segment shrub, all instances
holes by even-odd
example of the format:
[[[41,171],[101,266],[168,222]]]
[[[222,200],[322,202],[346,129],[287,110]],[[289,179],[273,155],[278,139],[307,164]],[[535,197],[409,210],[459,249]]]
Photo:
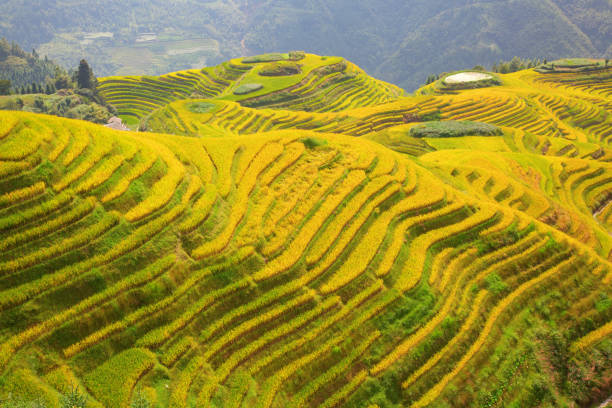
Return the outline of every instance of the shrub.
[[[67,394],[62,397],[61,404],[61,408],[85,408],[87,405],[87,398],[85,395],[81,394],[77,387],[73,387]]]
[[[497,136],[502,135],[501,129],[493,125],[479,122],[461,121],[433,121],[416,126],[410,129],[410,136],[418,138],[423,138],[427,137],[434,138],[444,138],[470,136]]]
[[[259,75],[264,76],[289,76],[299,74],[301,71],[301,66],[294,62],[273,62],[263,66],[259,72]]]
[[[271,62],[285,60],[289,58],[289,55],[280,53],[270,53],[254,56],[243,58],[242,63],[254,63]]]
[[[290,52],[289,53],[289,59],[293,61],[297,61],[305,58],[306,57],[306,53],[303,51],[292,51]]]
[[[300,139],[300,141],[309,149],[313,149],[319,147],[324,146],[328,144],[327,140],[322,139],[318,138],[311,137],[307,138]]]
[[[297,61],[305,58],[306,55],[304,51],[292,51],[288,53],[269,53],[255,56],[247,57],[242,59],[242,63],[259,63],[281,61],[286,60]]]
[[[495,273],[492,273],[486,277],[485,281],[489,290],[496,295],[506,290],[508,285],[503,281],[499,275]]]
[[[134,397],[131,403],[130,408],[148,408],[152,407],[150,402],[142,392],[139,388],[136,392]]]
[[[208,102],[195,102],[188,105],[187,108],[190,112],[197,113],[207,113],[213,110],[216,106],[215,104]]]
[[[424,114],[425,115],[420,116],[421,121],[426,122],[435,121],[439,121],[442,119],[442,115],[440,111],[438,110],[433,112],[432,112]]]
[[[248,84],[243,84],[236,88],[233,92],[236,95],[243,95],[257,91],[263,88],[263,85],[258,83],[246,83]]]

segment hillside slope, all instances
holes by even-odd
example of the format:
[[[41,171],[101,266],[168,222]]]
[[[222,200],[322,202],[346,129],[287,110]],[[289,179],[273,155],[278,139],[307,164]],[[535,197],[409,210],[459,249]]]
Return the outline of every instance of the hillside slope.
[[[236,101],[245,106],[289,109],[299,111],[330,111],[375,105],[391,101],[405,93],[398,87],[372,78],[354,64],[340,57],[325,57],[299,52],[292,52],[288,54],[267,54],[259,57],[235,59],[217,66],[201,69],[175,72],[157,77],[139,76],[102,78],[98,89],[103,97],[117,108],[119,114],[129,123],[141,123],[149,114],[173,101],[197,98],[214,98],[219,100]],[[285,73],[283,69],[296,70]],[[280,69],[280,74],[275,73]]]
[[[120,132],[83,122],[21,112],[0,112],[0,394],[39,399],[50,407],[58,407],[62,393],[74,385],[88,395],[91,407],[126,407],[139,391],[157,407],[344,407],[586,406],[606,400],[612,389],[612,264],[612,163],[612,70],[539,74],[532,70],[499,76],[500,86],[457,90],[442,79],[409,98],[398,95],[395,87],[365,76],[355,65],[351,86],[326,99],[328,85],[314,86],[312,96],[252,105],[254,98],[233,93],[267,64],[233,61],[214,69],[152,78],[110,78],[101,82],[101,90],[115,96],[122,113],[143,120],[148,128],[175,134]],[[448,130],[453,119],[469,130],[467,136],[435,137],[435,130]],[[302,63],[327,65],[343,61],[307,55]],[[263,79],[262,97],[281,82]],[[417,138],[414,127],[425,127],[433,137]],[[478,128],[495,131],[477,136]],[[388,100],[371,99],[379,92]],[[290,88],[301,79],[284,82]],[[312,112],[298,109],[305,102]]]

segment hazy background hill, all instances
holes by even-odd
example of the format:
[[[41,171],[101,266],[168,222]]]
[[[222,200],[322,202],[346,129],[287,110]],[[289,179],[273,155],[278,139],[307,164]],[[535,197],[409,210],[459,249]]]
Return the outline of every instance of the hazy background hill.
[[[451,69],[470,68],[477,63],[486,65],[515,56],[552,58],[578,56],[612,56],[612,0],[399,0],[242,0],[220,1],[190,0],[109,0],[102,2],[91,0],[5,0],[0,18],[0,35],[19,43],[27,49],[34,48],[66,66],[74,66],[82,55],[89,60],[98,74],[158,74],[174,70],[214,64],[231,57],[272,51],[302,49],[320,54],[341,55],[355,62],[372,74],[411,90],[421,84],[429,74]]]

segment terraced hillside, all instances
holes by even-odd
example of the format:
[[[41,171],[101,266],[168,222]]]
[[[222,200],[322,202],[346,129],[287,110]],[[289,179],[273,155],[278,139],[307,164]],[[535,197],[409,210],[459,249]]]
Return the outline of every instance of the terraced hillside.
[[[501,76],[502,86],[453,91],[438,83],[421,90],[419,97],[401,97],[394,87],[369,78],[353,66],[352,90],[308,85],[324,78],[302,70],[303,77],[273,88],[298,97],[279,100],[269,97],[267,81],[247,99],[233,93],[271,62],[232,62],[216,68],[155,78],[115,78],[102,81],[101,88],[125,114],[144,121],[139,125],[164,133],[114,131],[88,123],[26,113],[0,112],[0,397],[38,399],[48,407],[60,406],[62,395],[74,386],[87,395],[90,407],[127,407],[138,394],[156,407],[494,407],[589,406],[604,401],[612,392],[612,238],[612,154],[608,148],[612,129],[609,69],[587,74],[539,74],[531,70]],[[308,55],[298,61],[337,64],[343,60]],[[206,85],[212,73],[225,82],[214,91]],[[447,133],[468,128],[468,135]]]
[[[302,111],[336,111],[355,107],[370,106],[387,102],[403,94],[401,89],[368,76],[356,65],[338,57],[323,57],[297,52],[286,54],[269,54],[259,57],[235,59],[215,67],[178,72],[156,77],[110,77],[101,79],[99,89],[106,100],[116,106],[120,115],[129,123],[136,123],[154,111],[173,101],[192,98],[215,98],[223,100],[238,101],[245,106],[278,108]],[[248,86],[256,86],[248,93],[240,89]],[[285,72],[286,67],[295,68],[295,72]]]

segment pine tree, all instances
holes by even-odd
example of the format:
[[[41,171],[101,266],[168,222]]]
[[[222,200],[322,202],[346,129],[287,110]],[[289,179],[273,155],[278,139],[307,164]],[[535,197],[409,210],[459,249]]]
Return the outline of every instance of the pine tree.
[[[85,408],[87,405],[87,397],[79,392],[78,387],[74,387],[71,391],[64,395],[61,401],[61,408]]]
[[[60,74],[56,76],[55,80],[55,84],[54,84],[56,89],[67,89],[71,87],[70,82],[70,78],[65,74]]]
[[[89,65],[85,59],[81,59],[78,69],[77,80],[78,88],[82,88],[93,89],[93,73]]]
[[[516,72],[522,69],[523,63],[520,58],[515,56],[511,61],[509,65],[509,72]]]
[[[146,397],[145,397],[140,389],[138,389],[131,403],[130,408],[151,408],[151,404]]]
[[[8,95],[10,94],[11,86],[11,81],[7,80],[0,80],[0,95]]]

